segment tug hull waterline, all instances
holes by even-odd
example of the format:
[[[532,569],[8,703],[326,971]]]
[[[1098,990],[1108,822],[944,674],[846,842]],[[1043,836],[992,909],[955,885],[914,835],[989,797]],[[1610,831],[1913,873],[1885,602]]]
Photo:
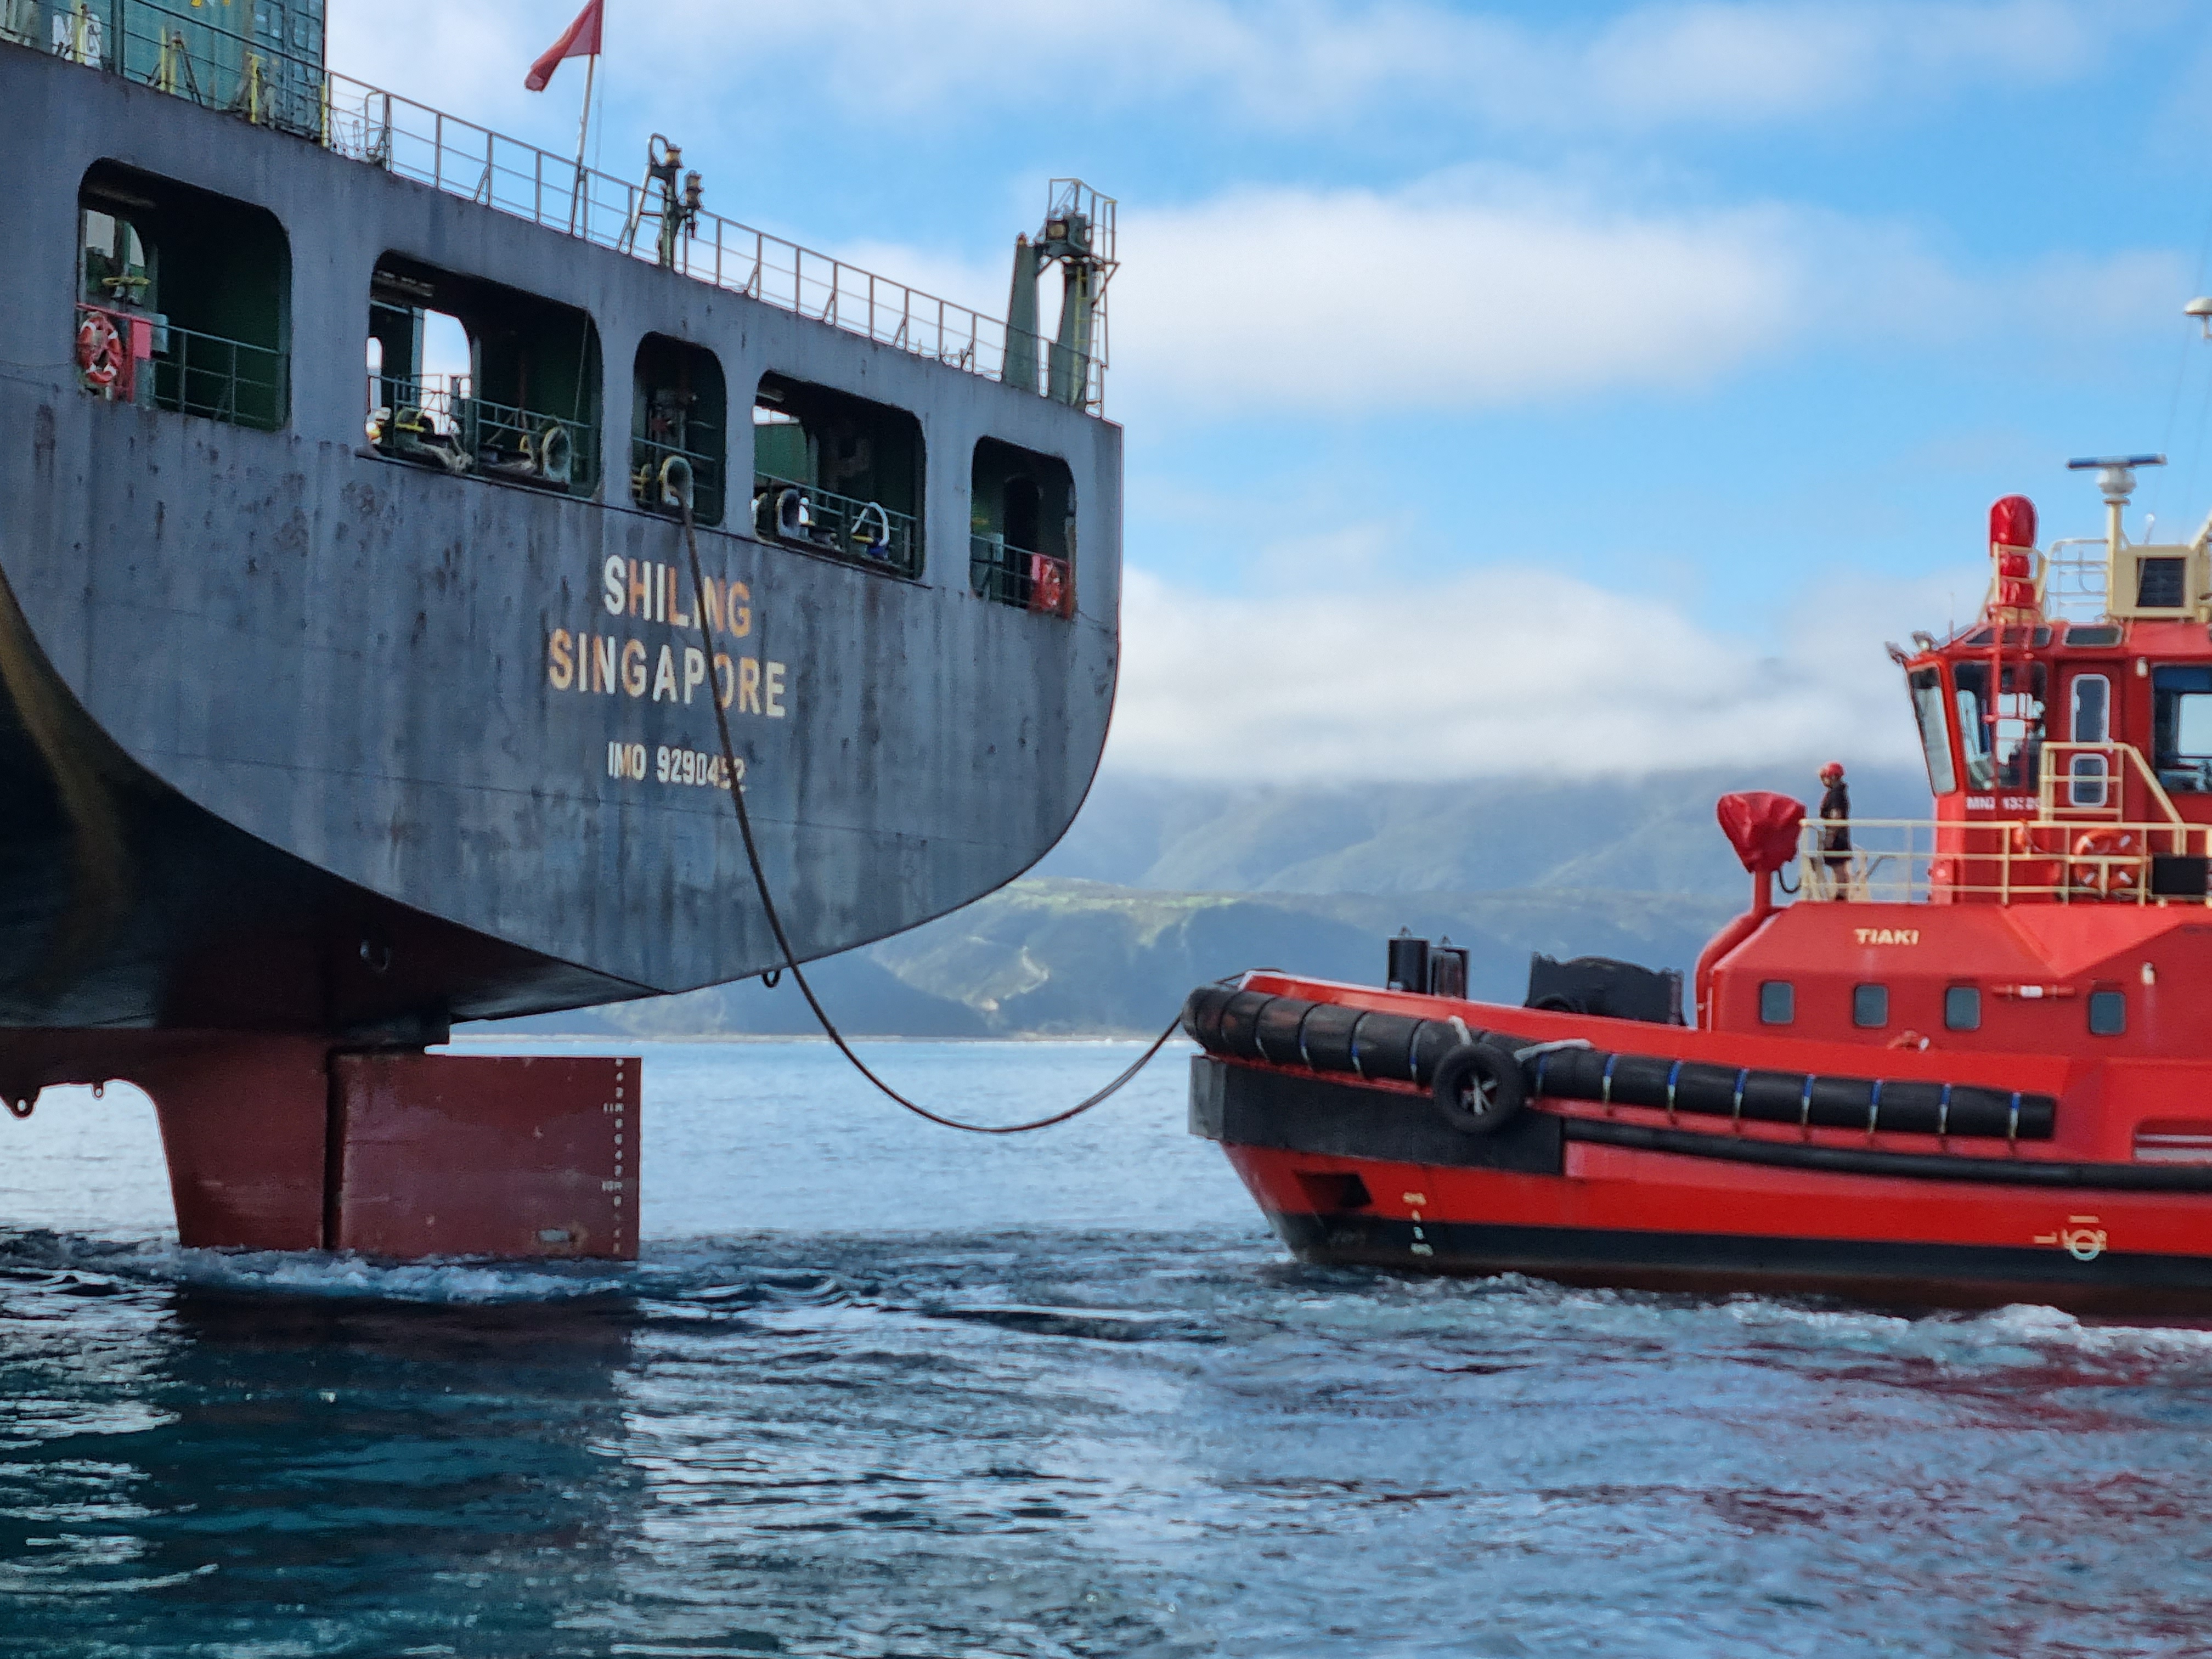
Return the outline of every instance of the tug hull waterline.
[[[137,0],[104,4],[105,47],[15,0],[0,15],[0,94],[18,149],[0,201],[0,1095],[20,1111],[53,1083],[134,1081],[158,1107],[185,1243],[389,1253],[634,1254],[638,1062],[464,1060],[426,1054],[453,1023],[680,991],[757,975],[779,964],[730,807],[711,699],[726,707],[768,880],[803,960],[893,934],[995,890],[1043,855],[1074,817],[1103,747],[1118,655],[1120,430],[1086,408],[1097,362],[1038,386],[1039,343],[1009,340],[996,367],[947,346],[946,307],[884,282],[856,319],[857,272],[803,253],[775,295],[771,240],[744,232],[755,274],[721,264],[738,232],[682,218],[673,169],[617,246],[596,189],[532,150],[492,140],[478,200],[437,161],[410,163],[404,102],[320,79],[285,110],[264,92],[303,65],[247,46],[233,100],[213,59],[149,87],[126,74]],[[471,377],[435,389],[419,355],[425,317],[457,313],[471,337]],[[677,502],[695,483],[705,592],[694,591]],[[373,131],[332,130],[342,89]]]
[[[2185,544],[2137,545],[2122,530],[2135,469],[2160,457],[2093,460],[2110,510],[2106,536],[2037,546],[2033,507],[2010,496],[1991,509],[1990,596],[1974,623],[1889,651],[1905,673],[1936,806],[1927,821],[1851,820],[1843,795],[1820,815],[1771,793],[1724,796],[1717,817],[1753,882],[1753,904],[1705,947],[1685,1024],[1680,977],[1600,960],[1534,963],[1526,1007],[1466,1000],[1462,956],[1393,940],[1388,990],[1264,972],[1193,993],[1184,1020],[1205,1052],[1193,1060],[1191,1129],[1218,1142],[1279,1236],[1302,1259],[1459,1274],[1521,1272],[1595,1285],[1831,1293],[1891,1304],[1988,1305],[2027,1300],[2088,1313],[2212,1313],[2212,1051],[2202,1012],[2212,969],[2212,526]],[[1775,881],[1793,860],[1801,872],[1795,902],[1776,903]]]

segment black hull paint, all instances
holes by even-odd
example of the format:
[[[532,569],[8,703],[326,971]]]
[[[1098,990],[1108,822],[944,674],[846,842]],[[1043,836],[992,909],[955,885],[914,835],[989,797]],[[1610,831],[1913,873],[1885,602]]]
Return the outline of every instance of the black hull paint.
[[[2106,1253],[2089,1263],[2069,1260],[2057,1274],[2050,1249],[1490,1225],[1427,1220],[1419,1224],[1377,1217],[1269,1212],[1267,1218],[1302,1262],[1466,1277],[1519,1273],[1575,1285],[1669,1291],[1831,1295],[1877,1306],[1981,1308],[2039,1303],[2081,1312],[2184,1316],[2212,1313],[2212,1259]]]

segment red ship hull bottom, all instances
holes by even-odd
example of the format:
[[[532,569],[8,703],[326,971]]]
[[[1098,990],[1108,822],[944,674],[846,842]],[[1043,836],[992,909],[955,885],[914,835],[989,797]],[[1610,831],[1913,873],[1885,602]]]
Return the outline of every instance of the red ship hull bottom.
[[[1573,1284],[1644,1289],[1835,1295],[1887,1305],[1982,1307],[2035,1302],[2081,1313],[2202,1314],[2212,1310],[2212,1228],[2204,1200],[2164,1194],[2052,1192],[1994,1187],[1898,1192],[1915,1183],[1712,1164],[1706,1160],[1607,1147],[1569,1146],[1562,1176],[1352,1158],[1231,1144],[1229,1159],[1284,1243],[1303,1261],[1469,1276],[1521,1273]]]
[[[337,1249],[394,1261],[443,1256],[635,1259],[639,1061],[601,1057],[451,1056],[407,1051],[342,1052],[326,1038],[217,1032],[46,1030],[0,1033],[0,1096],[20,1109],[51,1084],[130,1081],[151,1097],[159,1119],[181,1243],[187,1247],[278,1250]]]

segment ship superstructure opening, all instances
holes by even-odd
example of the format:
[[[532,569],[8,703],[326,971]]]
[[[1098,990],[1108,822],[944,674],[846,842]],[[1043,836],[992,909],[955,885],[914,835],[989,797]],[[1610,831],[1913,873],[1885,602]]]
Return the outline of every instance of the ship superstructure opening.
[[[648,334],[638,345],[634,371],[630,469],[630,499],[649,510],[678,514],[688,491],[695,522],[708,528],[722,524],[725,512],[727,453],[727,392],[720,361],[711,350],[662,335]]]
[[[975,443],[971,470],[970,588],[979,596],[1020,609],[1066,615],[1073,602],[1075,501],[1073,476],[1065,461],[987,437]]]
[[[854,558],[902,576],[919,577],[925,562],[921,511],[925,449],[920,424],[909,412],[821,386],[770,373],[757,387],[753,413],[755,527],[763,538]]]
[[[289,415],[290,261],[289,241],[278,220],[264,210],[136,170],[102,162],[87,173],[79,192],[80,280],[76,318],[79,355],[87,389],[100,397],[272,431],[284,426]]]
[[[598,331],[589,314],[554,301],[387,253],[376,263],[368,326],[380,363],[370,380],[372,403],[366,434],[380,453],[456,474],[473,474],[589,497],[598,493],[600,357]],[[423,360],[426,319],[432,313],[457,320],[468,339],[469,365],[466,373],[430,371]]]

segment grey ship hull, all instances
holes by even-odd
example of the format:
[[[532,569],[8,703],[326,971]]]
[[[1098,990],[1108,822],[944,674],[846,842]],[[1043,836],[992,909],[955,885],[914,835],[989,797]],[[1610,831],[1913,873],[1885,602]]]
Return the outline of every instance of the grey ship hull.
[[[750,590],[750,634],[719,648],[757,658],[765,696],[730,711],[769,878],[800,957],[811,958],[911,927],[1004,884],[1048,850],[1079,806],[1103,744],[1116,667],[1120,535],[1120,430],[1095,416],[580,241],[117,78],[0,44],[0,97],[15,147],[0,189],[0,1026],[178,1027],[429,1036],[448,1022],[682,990],[757,974],[778,963],[725,794],[715,787],[611,774],[611,744],[710,754],[716,746],[709,693],[681,684],[653,696],[559,684],[556,633],[638,641],[648,665],[697,643],[688,575],[665,621],[607,612],[606,562],[683,567],[679,528],[631,506],[617,466],[591,501],[428,471],[379,456],[364,445],[362,351],[373,269],[392,252],[588,311],[612,388],[648,331],[713,349],[735,395],[771,372],[913,411],[923,432],[925,568],[915,580],[722,529],[699,532],[708,577]],[[269,433],[88,396],[71,362],[78,181],[105,160],[272,212],[291,242],[289,422]],[[1076,498],[1073,616],[1026,611],[976,596],[968,584],[969,459],[984,437],[1065,460]]]

